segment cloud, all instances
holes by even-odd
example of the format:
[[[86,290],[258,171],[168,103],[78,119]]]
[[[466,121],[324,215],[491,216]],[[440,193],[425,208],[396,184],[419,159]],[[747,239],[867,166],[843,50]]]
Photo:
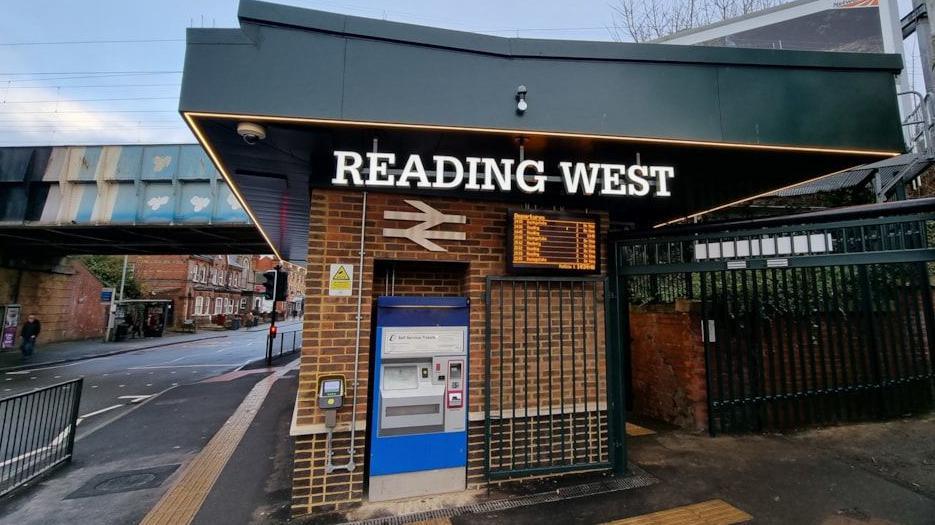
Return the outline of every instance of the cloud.
[[[67,96],[83,97],[98,96],[103,92],[115,97],[132,96],[137,92],[85,90],[58,91],[54,88],[42,87],[35,89],[0,89],[0,118],[3,122],[0,132],[0,146],[33,145],[96,145],[182,143],[195,143],[194,138],[179,115],[171,113],[117,113],[118,109],[143,110],[160,109],[150,105],[145,106],[108,102],[87,103],[67,100]],[[26,81],[18,85],[15,81],[9,84],[13,87],[27,87],[38,86],[36,81]],[[36,103],[17,103],[26,101],[51,101]]]

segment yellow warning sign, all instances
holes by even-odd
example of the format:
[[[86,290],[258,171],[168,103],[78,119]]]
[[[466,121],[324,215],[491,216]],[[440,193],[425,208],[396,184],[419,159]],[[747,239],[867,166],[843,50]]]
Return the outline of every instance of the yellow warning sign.
[[[353,288],[353,265],[345,264],[331,264],[330,270],[329,287],[329,296],[351,296]]]

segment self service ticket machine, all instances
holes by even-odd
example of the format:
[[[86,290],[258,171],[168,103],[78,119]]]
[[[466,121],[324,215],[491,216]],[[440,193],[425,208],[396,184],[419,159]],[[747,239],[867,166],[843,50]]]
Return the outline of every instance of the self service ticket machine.
[[[379,297],[377,303],[374,380],[370,459],[369,500],[378,501],[464,490],[466,483],[468,342],[469,303],[467,298],[437,297]]]

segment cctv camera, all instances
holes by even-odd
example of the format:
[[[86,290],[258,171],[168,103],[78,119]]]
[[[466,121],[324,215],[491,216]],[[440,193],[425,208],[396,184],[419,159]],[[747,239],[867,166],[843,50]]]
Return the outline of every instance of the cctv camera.
[[[248,145],[254,145],[260,141],[264,140],[266,137],[266,131],[264,127],[258,124],[246,122],[240,122],[237,127],[237,131],[238,133]]]

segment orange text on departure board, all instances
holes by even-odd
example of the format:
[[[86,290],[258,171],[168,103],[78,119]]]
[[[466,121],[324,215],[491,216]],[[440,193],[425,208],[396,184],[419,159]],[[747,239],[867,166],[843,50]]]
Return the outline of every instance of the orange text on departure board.
[[[598,258],[597,237],[597,226],[594,220],[552,217],[540,214],[516,212],[513,217],[513,249],[512,258],[514,267],[531,267],[581,271],[596,271]]]

